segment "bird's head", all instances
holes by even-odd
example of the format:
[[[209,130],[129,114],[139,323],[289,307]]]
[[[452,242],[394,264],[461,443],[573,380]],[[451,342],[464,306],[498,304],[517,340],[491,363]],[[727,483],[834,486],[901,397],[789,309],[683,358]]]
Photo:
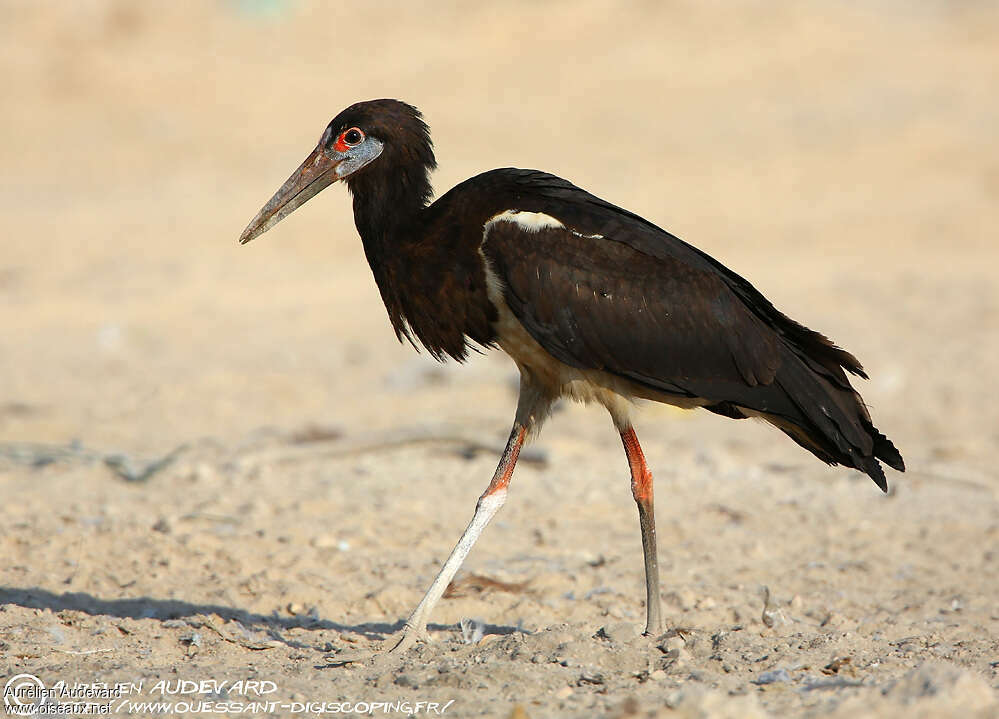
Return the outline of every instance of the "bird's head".
[[[331,121],[324,131],[317,146],[252,220],[240,237],[240,243],[244,244],[264,233],[335,181],[345,180],[353,193],[363,192],[365,181],[379,183],[379,176],[397,176],[403,186],[413,188],[422,206],[429,198],[430,190],[427,173],[436,166],[428,129],[416,107],[396,100],[383,99],[358,103],[346,108]]]

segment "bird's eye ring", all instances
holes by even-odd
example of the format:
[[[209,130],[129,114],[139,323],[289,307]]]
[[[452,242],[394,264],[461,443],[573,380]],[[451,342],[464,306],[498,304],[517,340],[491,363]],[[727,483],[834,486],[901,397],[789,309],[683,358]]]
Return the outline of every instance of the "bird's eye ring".
[[[355,146],[361,143],[364,138],[363,132],[358,128],[354,127],[346,131],[342,136],[344,143],[350,146]]]
[[[345,153],[350,149],[359,145],[365,140],[365,134],[359,127],[353,127],[341,133],[340,133],[333,145],[333,149],[341,153]]]

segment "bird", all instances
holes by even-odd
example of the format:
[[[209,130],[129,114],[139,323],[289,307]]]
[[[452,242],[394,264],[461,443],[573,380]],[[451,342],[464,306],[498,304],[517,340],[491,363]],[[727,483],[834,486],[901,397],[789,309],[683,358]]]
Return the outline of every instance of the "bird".
[[[782,313],[749,282],[712,257],[647,220],[547,172],[512,168],[493,169],[468,179],[434,200],[430,174],[437,166],[429,129],[417,107],[398,100],[378,99],[349,105],[328,124],[314,149],[246,227],[239,240],[242,245],[263,234],[329,185],[344,180],[351,197],[356,228],[397,340],[423,348],[435,359],[465,361],[471,352],[497,348],[511,357],[520,372],[519,393],[513,426],[494,475],[477,501],[471,521],[389,650],[398,653],[428,639],[427,620],[483,530],[504,503],[523,442],[538,434],[557,399],[564,398],[605,406],[620,437],[629,467],[632,496],[637,505],[645,574],[646,636],[663,632],[652,477],[632,421],[635,400],[651,400],[687,409],[700,408],[731,419],[761,418],[823,462],[860,470],[887,493],[887,482],[881,463],[903,473],[905,461],[892,442],[874,426],[868,409],[847,375],[868,378],[857,357]]]

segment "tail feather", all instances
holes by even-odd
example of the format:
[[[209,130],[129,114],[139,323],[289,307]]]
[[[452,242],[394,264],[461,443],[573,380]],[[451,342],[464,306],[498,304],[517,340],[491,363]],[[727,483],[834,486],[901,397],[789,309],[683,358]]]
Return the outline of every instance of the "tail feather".
[[[872,426],[874,434],[874,456],[883,461],[889,466],[897,471],[904,472],[905,468],[904,460],[890,439]]]
[[[825,375],[814,372],[795,352],[788,350],[774,382],[784,391],[794,411],[764,416],[799,444],[827,463],[852,467],[867,474],[883,491],[887,492],[887,481],[879,460],[899,471],[905,471],[904,460],[892,442],[872,424],[869,413],[859,394],[848,386],[844,388]]]
[[[868,457],[866,458],[861,458],[861,467],[857,468],[863,470],[878,486],[883,492],[887,493],[888,489],[887,480],[880,464],[875,458]]]

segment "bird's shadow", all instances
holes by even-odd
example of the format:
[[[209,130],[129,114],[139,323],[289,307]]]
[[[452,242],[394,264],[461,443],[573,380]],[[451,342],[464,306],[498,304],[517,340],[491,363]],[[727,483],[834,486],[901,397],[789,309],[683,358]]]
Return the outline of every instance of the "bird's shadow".
[[[217,616],[226,621],[234,620],[246,627],[267,631],[273,638],[292,648],[320,648],[285,638],[280,631],[292,629],[321,630],[355,633],[371,640],[383,640],[402,629],[405,623],[401,618],[393,623],[371,622],[347,624],[307,615],[284,617],[275,614],[265,615],[238,608],[214,604],[197,604],[179,600],[142,597],[119,599],[104,599],[82,592],[57,593],[36,587],[20,588],[0,586],[0,606],[18,606],[31,609],[47,609],[53,612],[69,610],[82,612],[89,615],[114,617],[124,619],[151,619],[165,621],[196,617],[200,615]],[[490,633],[509,634],[518,630],[514,627],[486,625]],[[455,625],[430,624],[427,628],[432,631],[458,631]]]

